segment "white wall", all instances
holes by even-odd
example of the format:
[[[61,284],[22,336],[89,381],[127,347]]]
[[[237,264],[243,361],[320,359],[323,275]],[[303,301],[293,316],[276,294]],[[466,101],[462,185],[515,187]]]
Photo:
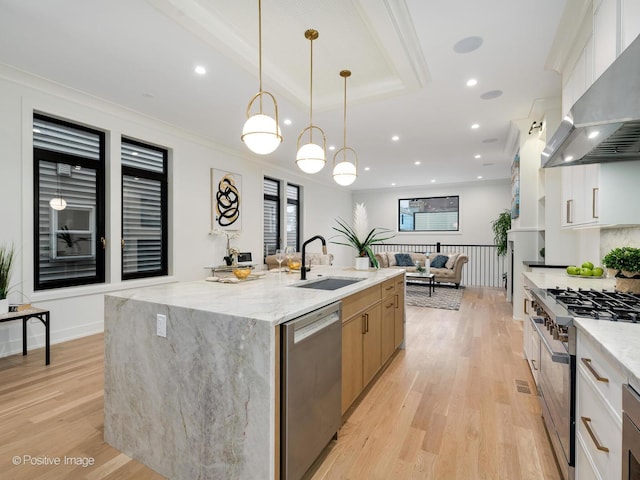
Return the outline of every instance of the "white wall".
[[[398,232],[398,199],[438,196],[451,196],[458,195],[460,199],[460,231],[455,233],[436,232],[432,233],[397,233],[396,237],[387,243],[419,244],[424,243],[467,244],[477,245],[482,244],[493,244],[493,234],[490,223],[504,210],[510,208],[511,196],[509,179],[497,181],[479,181],[470,183],[432,186],[356,191],[353,195],[354,203],[365,203],[370,228],[377,227],[385,228]]]
[[[255,259],[262,259],[262,179],[265,174],[301,185],[304,193],[303,218],[303,238],[319,234],[329,237],[335,216],[350,216],[352,210],[351,193],[341,188],[320,184],[309,177],[296,173],[294,161],[290,172],[275,168],[266,161],[257,161],[244,152],[232,151],[155,120],[103,101],[21,73],[4,66],[0,66],[0,210],[0,243],[13,242],[20,251],[12,278],[12,289],[8,300],[13,303],[29,302],[51,310],[51,338],[53,343],[103,331],[103,296],[105,292],[130,288],[161,282],[203,279],[208,273],[204,266],[221,264],[227,246],[224,237],[210,235],[210,169],[215,167],[242,175],[243,206],[241,236],[231,243],[242,251],[251,251]],[[107,284],[50,290],[45,292],[33,292],[33,181],[31,121],[34,110],[100,129],[107,132],[107,250]],[[122,135],[170,148],[169,177],[170,278],[120,282],[120,174],[119,161],[120,139]],[[0,324],[0,357],[20,351],[22,336],[19,322]],[[30,321],[28,329],[30,347],[44,345],[43,326]],[[330,247],[338,263],[345,263],[347,255]],[[321,244],[314,245],[309,251],[319,251]]]

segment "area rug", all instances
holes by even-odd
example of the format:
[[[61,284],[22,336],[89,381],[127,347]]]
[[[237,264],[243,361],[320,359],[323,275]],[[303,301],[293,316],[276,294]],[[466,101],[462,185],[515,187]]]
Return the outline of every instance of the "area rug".
[[[436,285],[435,290],[429,298],[429,290],[426,285],[414,284],[406,284],[406,294],[405,299],[406,305],[434,308],[452,310],[459,310],[464,293],[464,287],[460,285],[460,288]]]

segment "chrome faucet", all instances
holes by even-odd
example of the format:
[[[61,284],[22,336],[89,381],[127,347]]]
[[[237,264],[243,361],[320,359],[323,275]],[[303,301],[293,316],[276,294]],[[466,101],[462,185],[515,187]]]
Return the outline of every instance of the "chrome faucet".
[[[305,264],[305,253],[306,245],[311,242],[318,239],[322,242],[322,250],[323,254],[327,254],[326,244],[326,240],[321,235],[317,235],[312,237],[303,243],[302,247],[301,256],[301,280],[306,280],[306,272],[307,270]]]

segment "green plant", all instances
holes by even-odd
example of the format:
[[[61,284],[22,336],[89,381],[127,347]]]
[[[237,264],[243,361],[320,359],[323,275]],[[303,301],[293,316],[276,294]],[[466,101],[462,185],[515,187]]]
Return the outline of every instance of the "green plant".
[[[332,241],[331,243],[350,246],[356,249],[358,256],[363,257],[368,256],[372,264],[377,269],[379,265],[371,248],[371,244],[379,243],[394,237],[396,235],[384,236],[391,233],[391,230],[376,227],[370,230],[368,228],[368,222],[365,205],[358,202],[354,210],[353,223],[351,226],[344,220],[340,218],[336,219],[339,227],[333,227],[346,242]]]
[[[615,248],[605,255],[602,261],[604,266],[608,268],[633,272],[640,272],[640,248],[628,247],[623,247],[619,248]]]
[[[15,249],[13,245],[5,246],[0,246],[0,300],[4,299],[7,297],[13,261],[15,254]]]
[[[494,234],[494,243],[496,246],[496,252],[498,256],[504,256],[507,252],[507,233],[511,226],[511,213],[508,209],[501,212],[496,220],[492,221],[492,230]]]

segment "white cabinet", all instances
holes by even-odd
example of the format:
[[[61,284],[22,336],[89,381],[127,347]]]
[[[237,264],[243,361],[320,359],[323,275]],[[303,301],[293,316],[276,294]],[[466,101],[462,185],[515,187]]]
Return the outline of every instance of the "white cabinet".
[[[640,224],[640,188],[638,188],[638,182],[640,178],[640,161],[601,163],[600,178],[598,223],[602,226],[636,226]]]
[[[621,33],[622,51],[640,34],[640,2],[637,0],[621,0]]]
[[[599,223],[599,201],[600,191],[599,186],[600,164],[590,164],[588,165],[580,165],[569,167],[563,167],[562,176],[562,202],[561,206],[562,210],[562,227],[579,227]]]
[[[591,227],[606,227],[640,225],[640,210],[636,207],[640,202],[640,190],[637,183],[640,178],[640,161],[626,161],[599,164],[579,165],[568,167],[561,167],[561,224],[563,229]]]
[[[625,381],[625,376],[621,369],[602,353],[602,349],[588,336],[578,329],[577,339],[576,420],[576,479],[590,478],[611,479],[621,478],[622,424],[622,407],[621,403],[622,385]]]
[[[593,4],[593,58],[594,78],[598,78],[611,64],[620,52],[618,46],[618,22],[617,18],[618,4],[618,0],[596,0]]]

